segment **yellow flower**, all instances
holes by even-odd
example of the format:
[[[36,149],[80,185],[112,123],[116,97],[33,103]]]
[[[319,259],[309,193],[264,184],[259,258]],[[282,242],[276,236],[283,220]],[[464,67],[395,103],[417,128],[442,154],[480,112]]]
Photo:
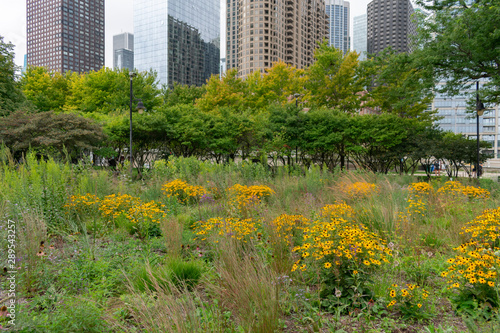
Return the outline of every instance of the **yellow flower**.
[[[329,268],[333,265],[329,262],[326,262],[324,265],[324,267],[328,269]]]

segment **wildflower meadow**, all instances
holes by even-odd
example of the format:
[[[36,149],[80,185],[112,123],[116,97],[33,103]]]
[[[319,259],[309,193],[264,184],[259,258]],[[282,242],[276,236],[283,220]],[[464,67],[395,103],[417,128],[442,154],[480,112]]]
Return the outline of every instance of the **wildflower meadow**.
[[[499,184],[491,180],[451,179],[445,176],[425,177],[371,173],[366,171],[328,171],[317,166],[297,171],[285,167],[272,170],[261,164],[248,162],[219,164],[182,157],[159,161],[144,171],[142,179],[130,180],[129,175],[83,164],[74,165],[29,154],[23,164],[14,163],[3,150],[0,171],[0,249],[11,256],[2,256],[0,279],[0,329],[18,332],[494,332],[500,331],[500,225]],[[15,292],[8,293],[12,280],[15,271]],[[15,312],[15,322],[6,314]]]

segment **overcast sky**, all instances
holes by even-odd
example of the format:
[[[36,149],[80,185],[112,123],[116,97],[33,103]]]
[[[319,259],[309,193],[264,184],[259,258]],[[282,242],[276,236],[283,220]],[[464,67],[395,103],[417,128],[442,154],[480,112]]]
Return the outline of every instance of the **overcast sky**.
[[[15,46],[15,61],[17,65],[22,66],[24,62],[24,55],[26,52],[26,0],[0,0],[0,35],[4,37],[4,40],[12,42]],[[105,0],[105,30],[106,35],[105,46],[105,66],[112,67],[113,58],[112,53],[112,36],[124,32],[133,32],[133,0]],[[372,0],[350,0],[351,12],[351,36],[352,34],[352,18],[365,13],[367,4]],[[221,7],[223,12],[225,1],[221,0]],[[221,57],[224,56],[225,50],[221,50]],[[225,42],[220,44],[225,47]]]

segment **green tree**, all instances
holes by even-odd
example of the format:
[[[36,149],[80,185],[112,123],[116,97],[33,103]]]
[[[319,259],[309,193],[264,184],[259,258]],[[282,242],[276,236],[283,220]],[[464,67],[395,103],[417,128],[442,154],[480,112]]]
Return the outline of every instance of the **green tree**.
[[[315,51],[314,55],[315,61],[306,71],[305,80],[304,84],[307,90],[305,98],[312,105],[338,109],[343,112],[353,113],[360,109],[362,98],[361,94],[365,89],[366,79],[360,70],[357,52],[349,52],[345,54],[340,50],[323,42]]]
[[[301,135],[303,142],[302,146],[305,152],[304,155],[310,158],[310,163],[325,165],[332,170],[340,163],[341,169],[345,168],[347,156],[349,152],[356,148],[352,135],[353,115],[337,110],[332,110],[325,108],[318,108],[310,111],[306,114],[303,134]]]
[[[24,103],[25,99],[23,94],[16,79],[16,67],[14,61],[14,45],[9,42],[4,42],[4,37],[0,35],[0,116],[8,115],[9,114],[18,108]]]
[[[68,80],[66,76],[57,72],[53,73],[49,73],[46,68],[43,67],[29,66],[26,71],[22,76],[20,81],[22,89],[27,99],[32,102],[39,111],[49,111],[51,110],[58,111],[62,110],[66,102],[67,97],[69,93]]]
[[[405,53],[396,53],[390,49],[386,49],[385,51],[364,61],[361,66],[365,72],[367,77],[371,78],[371,86],[367,100],[363,107],[371,107],[376,109],[383,113],[390,113],[406,118],[418,118],[422,120],[432,120],[432,116],[435,112],[428,112],[428,105],[432,102],[433,96],[434,82],[432,71],[425,67],[419,67],[413,55]]]
[[[197,99],[202,97],[205,93],[205,86],[197,87],[199,86],[192,86],[184,85],[174,82],[172,87],[168,87],[164,86],[162,89],[163,102],[165,106],[173,106],[179,104],[189,104],[193,105]]]
[[[500,47],[500,3],[496,0],[475,0],[469,5],[467,1],[459,0],[419,0],[418,3],[432,12],[432,19],[426,20],[419,30],[419,49],[417,53],[422,64],[433,69],[437,77],[441,79],[446,79],[446,83],[441,90],[451,95],[459,94],[461,90],[467,89],[478,80],[482,79],[486,80],[480,93],[482,101],[492,103],[500,103]]]
[[[449,132],[444,135],[440,148],[443,159],[447,161],[447,172],[449,176],[458,176],[458,171],[461,169],[465,170],[469,177],[472,176],[471,166],[474,166],[477,162],[477,140],[474,138],[466,138],[462,135]],[[479,154],[480,163],[484,163],[487,159],[492,157],[486,153],[484,149],[491,148],[491,144],[484,141],[480,141],[480,156]]]

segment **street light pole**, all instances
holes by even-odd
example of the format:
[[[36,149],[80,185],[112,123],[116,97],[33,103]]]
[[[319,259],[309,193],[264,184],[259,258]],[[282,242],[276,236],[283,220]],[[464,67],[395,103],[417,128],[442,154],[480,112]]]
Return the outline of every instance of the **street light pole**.
[[[478,93],[479,87],[479,81],[477,81],[476,84],[476,115],[477,145],[476,174],[476,178],[479,179],[480,175],[480,148],[479,129],[479,117],[484,114],[483,113],[485,108],[484,109],[484,104],[480,101]]]
[[[133,177],[133,164],[132,143],[132,112],[133,92],[133,79],[136,75],[136,73],[132,72],[129,73],[130,83],[130,101],[129,105],[130,113],[130,127],[129,140],[130,138],[129,147],[129,154],[130,164],[129,168],[130,178],[132,181]]]

